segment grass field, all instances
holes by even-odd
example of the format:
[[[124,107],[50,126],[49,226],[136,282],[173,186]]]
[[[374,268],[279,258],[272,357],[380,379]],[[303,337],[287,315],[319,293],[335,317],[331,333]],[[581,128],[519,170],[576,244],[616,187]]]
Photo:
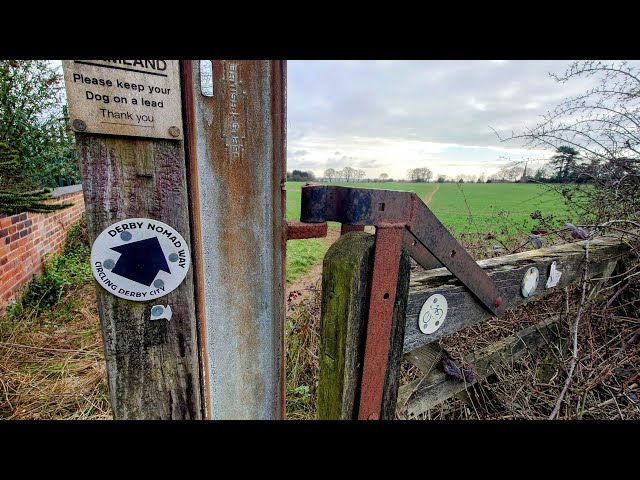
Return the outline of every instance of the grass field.
[[[553,215],[559,228],[565,221],[577,221],[570,214],[560,195],[544,185],[528,184],[492,183],[487,184],[417,183],[335,183],[335,185],[414,191],[425,201],[432,197],[429,206],[443,224],[455,234],[467,233],[476,234],[494,233],[498,238],[503,235],[527,235],[537,222],[531,218],[531,212],[540,211],[544,216]],[[307,271],[323,257],[328,247],[327,242],[315,239],[290,241],[287,247],[287,282],[290,283]],[[299,219],[302,182],[287,182],[287,219]]]
[[[324,239],[307,239],[303,240],[291,240],[287,242],[286,277],[287,284],[290,284],[310,270],[313,266],[321,260],[329,247],[328,242]],[[287,182],[286,209],[286,215],[288,220],[299,220],[300,214],[301,188],[305,182]]]
[[[559,194],[543,185],[531,184],[491,183],[487,184],[419,183],[335,183],[341,185],[368,188],[379,188],[416,192],[424,201],[433,193],[429,207],[446,226],[460,233],[480,233],[495,232],[497,224],[509,224],[514,232],[531,230],[535,223],[530,214],[539,209],[543,215],[555,215],[560,222],[571,218]],[[302,182],[287,182],[287,219],[299,219],[300,202]]]

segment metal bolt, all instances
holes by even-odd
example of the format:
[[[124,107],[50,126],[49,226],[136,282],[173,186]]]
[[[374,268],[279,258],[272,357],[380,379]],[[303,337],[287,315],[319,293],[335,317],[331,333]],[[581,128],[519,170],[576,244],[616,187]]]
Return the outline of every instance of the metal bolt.
[[[169,134],[174,137],[178,137],[180,135],[180,131],[178,127],[173,126],[169,128]]]
[[[86,123],[83,121],[79,119],[75,119],[73,122],[73,126],[75,130],[80,131],[85,131],[87,127]]]
[[[500,307],[503,303],[503,300],[501,296],[499,297],[497,297],[495,301],[495,305],[496,307]]]

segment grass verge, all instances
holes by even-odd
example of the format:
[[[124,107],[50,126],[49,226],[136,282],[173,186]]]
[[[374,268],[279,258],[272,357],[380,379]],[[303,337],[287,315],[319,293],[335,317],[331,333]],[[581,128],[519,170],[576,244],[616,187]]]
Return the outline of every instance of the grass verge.
[[[9,308],[6,314],[0,318],[0,419],[111,419],[111,410],[109,406],[102,338],[98,319],[94,286],[89,265],[89,252],[85,225],[82,221],[69,231],[65,248],[62,254],[49,258],[41,275],[26,286],[20,301]]]

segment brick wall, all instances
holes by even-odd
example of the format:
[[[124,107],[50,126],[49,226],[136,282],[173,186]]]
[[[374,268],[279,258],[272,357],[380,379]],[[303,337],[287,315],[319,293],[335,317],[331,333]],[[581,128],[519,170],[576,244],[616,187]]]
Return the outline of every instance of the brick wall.
[[[72,207],[46,214],[26,213],[10,216],[0,214],[0,314],[2,314],[8,305],[17,298],[21,290],[33,277],[41,272],[45,254],[59,253],[63,247],[68,229],[79,220],[84,210],[84,202],[81,185],[59,188],[53,191],[55,198],[46,203],[75,203]]]

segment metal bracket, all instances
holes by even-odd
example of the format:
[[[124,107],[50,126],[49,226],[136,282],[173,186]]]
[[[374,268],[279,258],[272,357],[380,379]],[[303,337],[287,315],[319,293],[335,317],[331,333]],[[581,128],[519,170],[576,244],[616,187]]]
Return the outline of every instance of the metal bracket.
[[[325,224],[328,220],[343,223],[342,232],[361,229],[358,226],[373,225],[377,228],[371,281],[367,330],[358,419],[380,419],[384,382],[386,375],[393,310],[395,297],[401,246],[406,248],[411,256],[426,270],[444,266],[466,286],[490,312],[500,316],[506,308],[502,295],[493,281],[456,240],[421,199],[413,192],[324,185],[307,185],[302,187],[300,220],[304,224]]]
[[[413,258],[427,270],[442,265],[448,269],[495,315],[501,315],[506,307],[500,292],[491,279],[456,240],[420,198],[414,192],[320,185],[307,185],[302,187],[301,204],[301,223],[317,223],[331,221],[352,225],[373,225],[377,227],[385,223],[399,223],[405,227],[402,244],[407,248]]]

